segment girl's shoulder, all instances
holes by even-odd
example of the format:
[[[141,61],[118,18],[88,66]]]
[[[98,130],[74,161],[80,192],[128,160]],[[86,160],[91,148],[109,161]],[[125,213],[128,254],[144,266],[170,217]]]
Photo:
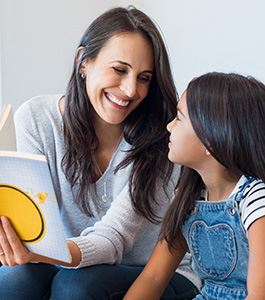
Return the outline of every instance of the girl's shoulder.
[[[239,209],[241,217],[245,230],[247,231],[253,222],[259,218],[263,216],[265,216],[265,184],[262,180],[258,179],[254,180],[248,184],[244,190],[242,199],[239,204]]]

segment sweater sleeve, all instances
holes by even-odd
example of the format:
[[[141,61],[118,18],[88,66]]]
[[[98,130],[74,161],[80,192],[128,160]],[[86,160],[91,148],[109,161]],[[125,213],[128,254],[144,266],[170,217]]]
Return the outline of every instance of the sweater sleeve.
[[[80,237],[70,239],[75,242],[80,249],[82,258],[78,268],[98,264],[111,264],[120,263],[124,254],[129,252],[132,248],[135,242],[151,223],[144,218],[136,213],[135,213],[128,195],[128,186],[127,184],[117,197],[107,212],[100,221],[96,222],[93,227],[88,227],[82,232]]]

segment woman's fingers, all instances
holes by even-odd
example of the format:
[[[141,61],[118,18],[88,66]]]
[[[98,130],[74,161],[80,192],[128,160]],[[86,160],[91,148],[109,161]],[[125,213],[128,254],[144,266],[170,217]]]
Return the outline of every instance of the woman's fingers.
[[[1,261],[3,265],[16,266],[14,265],[20,264],[24,264],[30,261],[30,253],[26,247],[25,247],[16,233],[10,222],[7,217],[1,216],[0,237],[0,248],[1,252],[5,252],[4,253],[0,258]]]
[[[6,258],[11,255],[12,250],[10,246],[5,232],[4,225],[2,221],[2,217],[1,216],[0,229],[0,248],[2,255],[0,256],[0,260],[3,265],[8,265],[7,260]]]

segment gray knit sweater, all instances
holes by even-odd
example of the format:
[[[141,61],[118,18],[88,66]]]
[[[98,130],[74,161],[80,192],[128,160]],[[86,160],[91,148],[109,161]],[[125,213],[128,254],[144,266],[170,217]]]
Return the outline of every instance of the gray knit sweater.
[[[102,201],[100,210],[93,209],[94,217],[90,218],[80,211],[74,202],[70,185],[66,179],[61,167],[61,161],[65,151],[63,140],[62,121],[58,103],[62,95],[46,95],[33,98],[26,102],[16,111],[15,118],[18,151],[45,155],[48,161],[53,181],[66,236],[77,244],[82,254],[81,262],[77,268],[98,264],[112,264],[119,263],[131,265],[145,265],[157,241],[159,226],[152,224],[142,217],[135,213],[130,201],[128,191],[128,183],[131,166],[128,166],[114,174],[115,168],[123,159],[131,146],[123,139],[113,156],[107,169],[102,176],[95,184],[97,196],[101,199],[103,192],[103,182],[106,181],[109,199],[106,203]],[[177,271],[189,278],[198,287],[201,281],[189,269],[189,255],[187,254]],[[169,200],[161,186],[156,186],[156,196],[160,204],[159,211],[162,217],[168,206]],[[178,174],[178,167],[176,166],[167,191],[168,195],[172,195]]]

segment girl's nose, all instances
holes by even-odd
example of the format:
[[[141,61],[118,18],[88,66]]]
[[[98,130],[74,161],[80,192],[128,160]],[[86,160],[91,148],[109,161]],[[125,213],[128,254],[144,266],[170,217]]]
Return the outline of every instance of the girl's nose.
[[[171,132],[171,131],[173,120],[169,123],[168,123],[166,127],[169,132]]]

